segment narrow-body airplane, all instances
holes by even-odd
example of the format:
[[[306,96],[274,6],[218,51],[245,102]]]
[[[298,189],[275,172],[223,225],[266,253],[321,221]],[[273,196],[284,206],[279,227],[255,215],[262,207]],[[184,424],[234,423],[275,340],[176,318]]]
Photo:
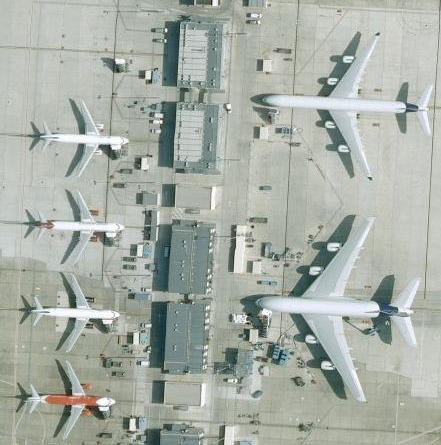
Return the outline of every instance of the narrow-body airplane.
[[[102,412],[109,411],[111,406],[116,403],[112,398],[86,395],[82,385],[80,383],[70,363],[66,361],[67,374],[71,384],[71,395],[62,395],[56,394],[44,395],[40,395],[31,384],[31,395],[26,400],[30,404],[30,408],[29,412],[32,413],[39,403],[55,405],[71,406],[69,417],[64,427],[62,438],[66,439],[81,415],[92,415],[91,409],[97,409]]]
[[[414,112],[425,134],[431,136],[431,129],[427,113],[429,100],[433,89],[432,85],[428,86],[415,104],[399,101],[395,101],[364,99],[358,97],[359,85],[370,57],[379,38],[380,33],[376,33],[367,45],[354,60],[350,57],[351,65],[346,73],[337,84],[329,96],[325,97],[317,96],[289,95],[281,95],[277,94],[264,96],[262,100],[265,104],[278,107],[314,109],[329,111],[332,121],[326,121],[325,126],[330,129],[338,127],[347,145],[339,145],[338,149],[339,153],[351,153],[357,161],[364,174],[371,180],[373,176],[366,158],[357,126],[357,113],[363,112],[382,113],[392,113],[396,114]]]
[[[92,216],[80,192],[76,191],[73,195],[80,211],[80,221],[66,221],[46,220],[44,216],[39,211],[39,219],[41,220],[34,223],[36,227],[40,230],[39,239],[45,231],[64,231],[79,232],[80,234],[78,242],[70,255],[71,260],[74,265],[77,261],[94,233],[104,233],[109,238],[115,238],[117,234],[124,230],[124,225],[116,223],[100,222],[95,221]]]
[[[95,320],[101,320],[104,325],[110,325],[121,315],[117,312],[112,310],[99,310],[90,308],[82,290],[73,274],[69,274],[65,276],[75,296],[75,308],[62,308],[58,307],[52,308],[43,308],[38,299],[34,297],[36,308],[30,311],[36,315],[33,325],[35,326],[43,316],[73,318],[75,319],[75,325],[68,339],[66,352],[70,352],[81,334],[82,331],[90,319]]]
[[[120,136],[107,136],[99,134],[103,126],[99,124],[95,124],[86,106],[85,102],[81,99],[80,104],[80,109],[85,125],[85,134],[70,134],[52,133],[49,129],[46,123],[44,123],[44,129],[45,133],[40,135],[40,139],[44,140],[43,151],[53,142],[80,144],[84,145],[81,159],[75,169],[76,175],[80,177],[94,154],[101,154],[99,147],[105,145],[110,146],[111,150],[116,151],[121,150],[121,147],[129,142],[127,138]]]
[[[320,343],[331,360],[322,362],[322,369],[337,369],[353,396],[359,401],[366,401],[361,385],[354,366],[344,334],[342,317],[363,318],[376,318],[381,314],[389,317],[392,322],[398,329],[407,343],[414,348],[417,344],[410,317],[413,312],[411,307],[420,282],[419,278],[413,279],[403,291],[389,304],[380,304],[374,301],[362,301],[343,296],[350,273],[373,223],[375,218],[367,218],[350,236],[344,246],[336,245],[331,247],[339,251],[330,263],[301,297],[264,296],[257,301],[257,306],[274,311],[298,314],[302,315],[314,334],[305,336],[305,341],[310,344]]]

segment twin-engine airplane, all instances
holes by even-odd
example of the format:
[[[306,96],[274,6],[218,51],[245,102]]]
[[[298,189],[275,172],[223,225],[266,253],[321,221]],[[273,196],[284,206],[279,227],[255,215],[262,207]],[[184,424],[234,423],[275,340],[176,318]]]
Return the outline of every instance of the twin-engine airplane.
[[[96,222],[93,218],[80,192],[76,191],[73,195],[80,212],[80,221],[66,221],[46,220],[40,211],[39,216],[40,221],[33,223],[40,231],[38,238],[40,238],[45,231],[64,231],[79,232],[80,234],[78,242],[70,255],[70,259],[74,265],[78,260],[90,239],[94,233],[104,233],[109,238],[115,238],[117,234],[124,230],[124,225],[116,223],[100,222]]]
[[[71,395],[52,395],[54,394],[40,396],[33,386],[30,385],[32,395],[27,398],[27,402],[31,405],[29,412],[32,413],[40,402],[42,403],[56,405],[71,406],[70,415],[64,427],[62,438],[66,439],[81,415],[91,416],[92,412],[90,408],[97,409],[102,412],[110,411],[110,406],[115,405],[115,400],[108,397],[90,396],[86,395],[83,388],[74,372],[70,363],[66,361],[67,372],[71,385]]]
[[[352,64],[340,81],[333,79],[337,84],[329,97],[294,95],[267,95],[263,97],[262,101],[270,106],[325,110],[329,111],[333,121],[326,121],[325,126],[330,129],[338,127],[347,145],[339,145],[338,149],[339,153],[351,153],[359,164],[364,174],[371,180],[373,176],[367,161],[357,127],[357,112],[387,112],[396,114],[414,112],[425,134],[431,136],[431,129],[427,113],[428,107],[433,85],[428,86],[415,104],[398,101],[375,100],[358,98],[359,85],[368,61],[379,38],[380,33],[376,33],[355,59],[350,56],[346,56],[342,59]]]
[[[90,319],[95,320],[101,320],[104,325],[111,325],[120,315],[118,312],[110,310],[99,310],[90,308],[90,307],[73,273],[65,276],[75,296],[75,308],[43,308],[38,299],[34,297],[36,308],[30,311],[36,315],[33,323],[34,327],[43,316],[73,318],[75,319],[75,325],[68,339],[66,352],[70,352],[81,334],[82,331]]]
[[[81,105],[80,109],[85,125],[85,134],[68,134],[52,133],[49,129],[46,123],[44,123],[44,129],[45,133],[38,136],[44,140],[43,151],[53,142],[83,144],[83,149],[82,156],[75,169],[77,177],[80,177],[94,154],[101,154],[99,148],[102,144],[110,146],[111,150],[116,151],[121,150],[121,147],[129,142],[127,138],[119,136],[109,136],[101,135],[100,132],[104,126],[100,124],[95,124],[83,100],[79,101]]]
[[[322,369],[327,370],[337,369],[352,394],[357,400],[365,403],[366,399],[355,369],[344,334],[342,317],[363,318],[375,318],[382,314],[388,316],[410,346],[415,348],[417,344],[410,316],[414,312],[410,309],[420,282],[419,278],[413,279],[408,285],[390,304],[379,304],[374,301],[362,301],[343,296],[350,273],[373,223],[375,218],[371,217],[366,219],[350,237],[342,247],[335,242],[331,249],[340,249],[331,262],[301,297],[266,296],[257,300],[257,305],[263,308],[284,313],[301,314],[311,329],[314,335],[307,335],[305,341],[310,344],[320,343],[332,362],[326,361],[322,362]]]

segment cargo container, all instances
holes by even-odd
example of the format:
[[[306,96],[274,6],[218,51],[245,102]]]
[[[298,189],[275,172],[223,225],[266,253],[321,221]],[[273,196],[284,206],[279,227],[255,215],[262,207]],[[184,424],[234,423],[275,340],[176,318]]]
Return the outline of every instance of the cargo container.
[[[150,293],[135,293],[133,294],[133,298],[134,300],[143,301],[151,301],[152,299],[152,294]]]
[[[136,417],[131,417],[129,420],[129,422],[128,431],[132,432],[136,432],[137,430],[137,421]]]

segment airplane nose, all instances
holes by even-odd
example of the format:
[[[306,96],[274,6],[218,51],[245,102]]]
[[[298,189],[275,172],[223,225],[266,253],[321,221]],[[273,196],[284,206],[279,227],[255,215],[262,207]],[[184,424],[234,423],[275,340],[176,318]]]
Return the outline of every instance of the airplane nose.
[[[256,305],[261,308],[266,308],[266,302],[267,304],[269,299],[270,298],[264,297],[257,300],[256,301]]]

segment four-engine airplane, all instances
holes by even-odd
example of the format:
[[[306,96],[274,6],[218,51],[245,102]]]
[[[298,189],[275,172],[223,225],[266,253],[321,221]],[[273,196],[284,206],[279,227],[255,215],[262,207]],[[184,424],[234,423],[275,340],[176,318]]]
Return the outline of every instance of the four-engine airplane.
[[[121,147],[129,142],[127,138],[120,136],[109,136],[101,135],[100,130],[104,127],[99,124],[95,124],[86,106],[85,102],[81,99],[80,104],[80,109],[85,125],[85,134],[68,134],[52,133],[46,123],[44,123],[44,134],[39,135],[40,139],[44,140],[43,151],[53,142],[80,144],[84,145],[81,159],[75,169],[77,177],[80,177],[94,154],[100,154],[99,147],[103,145],[108,145],[114,151],[121,150]]]
[[[69,417],[64,427],[62,438],[66,439],[81,415],[85,415],[90,416],[92,413],[91,409],[97,409],[102,412],[109,411],[111,406],[116,402],[112,398],[86,395],[82,385],[80,383],[70,363],[66,361],[67,374],[71,384],[71,395],[50,394],[41,396],[31,384],[31,395],[26,399],[30,406],[29,412],[32,413],[40,402],[42,403],[56,405],[71,406]]]
[[[80,221],[64,221],[46,220],[44,216],[39,211],[39,220],[33,224],[40,230],[38,237],[39,239],[46,230],[79,232],[80,234],[78,242],[70,255],[72,265],[76,263],[87,244],[94,233],[104,233],[109,238],[115,238],[117,234],[124,230],[124,225],[116,223],[100,222],[96,222],[93,218],[80,192],[76,190],[74,197],[80,211]]]
[[[343,296],[350,273],[359,254],[365,240],[375,219],[371,217],[366,219],[350,236],[343,246],[335,245],[329,247],[339,251],[326,268],[301,297],[266,296],[257,300],[257,306],[278,312],[300,314],[304,318],[314,334],[306,336],[305,341],[311,344],[319,343],[323,348],[331,360],[322,362],[322,369],[327,370],[336,368],[352,394],[358,401],[367,401],[355,369],[344,334],[342,317],[363,318],[375,318],[382,314],[388,316],[410,346],[416,347],[416,340],[410,317],[413,312],[411,307],[420,282],[419,278],[413,279],[408,285],[390,304],[379,304],[374,301],[363,301]]]
[[[330,95],[326,97],[297,95],[282,95],[276,94],[264,96],[262,100],[265,104],[272,106],[311,109],[328,110],[333,120],[325,123],[326,128],[333,128],[338,127],[347,145],[339,145],[338,151],[342,153],[351,153],[359,164],[364,174],[371,180],[373,175],[368,164],[357,127],[357,112],[387,112],[396,114],[414,112],[425,134],[431,136],[431,129],[427,113],[428,107],[433,85],[428,86],[415,104],[398,101],[376,100],[358,98],[358,91],[360,82],[369,59],[379,38],[380,33],[376,33],[367,45],[353,61],[352,56],[345,60],[352,63],[348,70],[338,83]],[[337,82],[338,78],[333,80]]]
[[[69,274],[65,276],[75,296],[76,308],[43,308],[38,299],[34,297],[36,308],[30,311],[36,315],[33,323],[34,327],[43,316],[75,318],[75,325],[68,339],[66,352],[70,352],[81,334],[82,331],[90,319],[97,320],[101,320],[106,326],[111,324],[121,315],[117,312],[112,310],[99,310],[90,308],[85,296],[74,275]]]

